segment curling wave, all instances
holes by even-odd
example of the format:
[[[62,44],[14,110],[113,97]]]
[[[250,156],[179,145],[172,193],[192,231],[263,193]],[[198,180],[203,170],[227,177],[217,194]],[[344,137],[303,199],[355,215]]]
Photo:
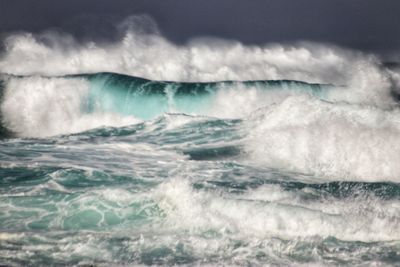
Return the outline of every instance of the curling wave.
[[[4,76],[4,94],[1,109],[4,126],[19,136],[30,137],[40,137],[77,132],[103,126],[121,126],[155,118],[165,113],[179,113],[227,118],[237,118],[243,117],[258,108],[281,100],[290,95],[305,93],[323,97],[327,95],[332,86],[315,84],[293,81],[258,81],[236,82],[192,83],[160,82],[125,75],[106,73],[100,73],[89,75],[79,75],[60,77],[50,77],[32,76],[26,77]]]

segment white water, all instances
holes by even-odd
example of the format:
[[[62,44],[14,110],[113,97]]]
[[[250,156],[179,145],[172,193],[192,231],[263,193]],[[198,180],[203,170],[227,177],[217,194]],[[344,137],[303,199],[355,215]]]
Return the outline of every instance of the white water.
[[[87,81],[80,79],[52,78],[46,78],[35,76],[24,78],[9,78],[7,84],[3,98],[3,102],[1,106],[1,111],[4,125],[20,137],[43,137],[78,132],[102,126],[119,126],[136,123],[138,120],[130,116],[124,117],[118,114],[97,112],[89,114],[83,109],[88,99],[89,87]]]
[[[193,81],[284,79],[299,80],[313,82],[333,82],[341,84],[347,82],[354,72],[358,72],[356,66],[375,63],[373,58],[365,58],[355,53],[354,54],[333,48],[309,44],[304,46],[247,46],[234,42],[222,41],[216,42],[194,41],[184,46],[178,46],[157,35],[143,35],[132,31],[126,33],[125,37],[119,42],[106,45],[100,45],[93,43],[82,45],[76,44],[72,41],[64,41],[69,37],[46,35],[47,42],[40,42],[40,37],[30,34],[10,36],[6,41],[7,49],[0,62],[0,71],[12,74],[27,75],[37,74],[50,75],[59,75],[83,73],[92,73],[106,71],[126,74],[158,80]]]
[[[250,191],[243,195],[233,196],[225,193],[197,192],[192,189],[187,179],[177,178],[163,184],[159,187],[154,196],[157,200],[158,204],[167,214],[167,225],[163,227],[180,228],[180,231],[190,229],[191,232],[199,232],[211,228],[224,235],[229,233],[241,239],[263,239],[273,237],[277,237],[285,239],[292,239],[298,237],[311,237],[316,236],[325,237],[334,236],[342,240],[368,242],[398,240],[400,236],[397,230],[400,225],[398,214],[400,206],[396,202],[384,201],[373,199],[363,205],[364,200],[347,202],[343,200],[327,199],[322,203],[312,201],[308,203],[304,200],[299,199],[300,193],[286,192],[278,187],[266,186]],[[372,205],[371,209],[366,211],[364,206]],[[378,212],[381,216],[376,216]]]
[[[325,102],[314,98],[304,97],[292,97],[279,104],[268,107],[259,111],[247,125],[251,129],[246,149],[252,154],[252,159],[268,166],[287,169],[294,171],[312,174],[332,179],[348,180],[387,181],[399,182],[400,166],[397,161],[400,151],[400,109],[382,110],[378,108],[364,105],[353,105]]]
[[[363,87],[367,86],[375,88],[377,83],[383,88],[382,79],[388,74],[379,68],[379,59],[372,55],[365,55],[355,51],[350,51],[330,46],[311,43],[303,43],[292,45],[274,45],[254,46],[244,45],[238,42],[215,39],[199,39],[193,40],[182,46],[176,45],[163,38],[158,32],[157,27],[151,19],[143,17],[133,17],[122,23],[125,31],[124,36],[121,40],[114,43],[104,44],[91,43],[79,44],[72,37],[65,34],[46,33],[37,35],[29,34],[18,34],[9,36],[5,41],[6,49],[0,60],[0,72],[21,75],[41,74],[46,76],[103,72],[112,72],[142,77],[157,80],[190,81],[253,80],[276,80],[280,79],[297,80],[315,83],[329,83],[343,85],[355,84]]]

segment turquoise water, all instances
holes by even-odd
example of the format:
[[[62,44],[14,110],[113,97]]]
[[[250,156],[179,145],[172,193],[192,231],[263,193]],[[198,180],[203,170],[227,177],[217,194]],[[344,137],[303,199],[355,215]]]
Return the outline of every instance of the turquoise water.
[[[84,80],[88,87],[80,102],[80,116],[95,114],[116,114],[135,117],[136,122],[117,127],[105,126],[52,136],[28,136],[34,132],[22,132],[24,121],[14,121],[3,107],[3,126],[7,132],[0,142],[0,264],[7,266],[66,266],[187,265],[227,265],[250,266],[279,265],[396,265],[400,260],[400,187],[396,176],[382,172],[382,176],[360,178],[357,172],[341,172],[349,159],[341,149],[354,143],[352,128],[358,123],[355,111],[329,102],[329,90],[336,90],[333,86],[284,81],[270,81],[207,83],[194,84],[151,81],[114,74],[96,74],[61,78],[68,80]],[[286,125],[283,133],[271,120],[283,111],[283,119],[289,123],[293,116],[308,117],[301,113],[305,102],[319,110],[328,107],[333,110],[329,124],[319,127],[320,122],[299,124],[290,123],[300,137],[309,129],[322,139],[336,143],[335,159],[330,170],[321,159],[327,155],[315,149],[328,144],[305,140],[279,139],[294,129]],[[301,147],[319,144],[302,156],[312,161],[313,172],[296,161],[296,149],[290,149],[289,166],[284,152],[275,152],[286,145],[285,140],[299,143]],[[220,97],[227,101],[241,103],[232,107],[232,115],[248,104],[255,111],[241,116],[219,116],[216,106]],[[339,136],[332,135],[329,127],[340,127],[339,118],[346,118],[348,137],[342,129]],[[46,133],[48,127],[62,127],[43,120],[37,125]],[[395,161],[387,160],[386,170],[397,171]],[[296,114],[283,105],[296,106],[298,94],[300,103]],[[270,104],[266,99],[283,92],[288,92]],[[294,101],[281,103],[280,98],[290,98]],[[237,89],[245,100],[235,98]],[[375,147],[365,148],[364,156]],[[376,137],[381,133],[371,126]],[[7,92],[2,101],[13,96]],[[383,136],[378,140],[393,142]],[[76,100],[63,97],[63,102]]]
[[[131,115],[144,120],[152,119],[162,114],[167,112],[191,114],[204,114],[212,106],[217,94],[225,88],[235,86],[251,87],[261,92],[268,93],[268,91],[284,91],[293,92],[300,91],[309,93],[323,98],[326,93],[332,86],[328,85],[310,84],[294,81],[258,81],[236,82],[229,81],[225,82],[199,83],[184,83],[153,81],[124,75],[108,73],[100,73],[98,74],[78,76],[74,77],[83,77],[89,80],[90,84],[90,93],[88,107],[89,111],[115,112],[125,115]]]

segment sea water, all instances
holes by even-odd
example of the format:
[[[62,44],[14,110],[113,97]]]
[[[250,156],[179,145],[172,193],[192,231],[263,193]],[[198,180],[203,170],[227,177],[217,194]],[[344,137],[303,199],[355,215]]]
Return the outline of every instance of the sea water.
[[[183,47],[172,45],[160,37],[152,36],[143,39],[127,34],[123,42],[106,47],[78,46],[70,50],[40,41],[29,35],[15,36],[9,40],[7,51],[0,62],[1,76],[0,205],[0,266],[55,266],[206,265],[245,266],[396,265],[400,260],[400,163],[400,114],[396,92],[399,71],[387,69],[375,58],[325,47],[248,47],[237,43],[212,46],[194,43]]]

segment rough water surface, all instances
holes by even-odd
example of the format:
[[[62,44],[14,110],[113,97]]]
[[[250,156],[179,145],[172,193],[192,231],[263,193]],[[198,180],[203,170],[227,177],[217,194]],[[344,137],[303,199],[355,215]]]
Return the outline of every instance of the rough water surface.
[[[400,111],[398,104],[399,70],[386,68],[375,58],[327,48],[246,47],[239,44],[226,44],[213,49],[197,43],[179,48],[156,36],[148,36],[136,43],[137,37],[128,33],[122,43],[107,47],[76,47],[62,54],[61,45],[48,45],[30,36],[14,36],[8,40],[7,51],[0,62],[1,77],[0,178],[0,266],[123,266],[138,265],[315,266],[390,266],[400,263]],[[114,54],[108,63],[105,59],[108,53]]]

